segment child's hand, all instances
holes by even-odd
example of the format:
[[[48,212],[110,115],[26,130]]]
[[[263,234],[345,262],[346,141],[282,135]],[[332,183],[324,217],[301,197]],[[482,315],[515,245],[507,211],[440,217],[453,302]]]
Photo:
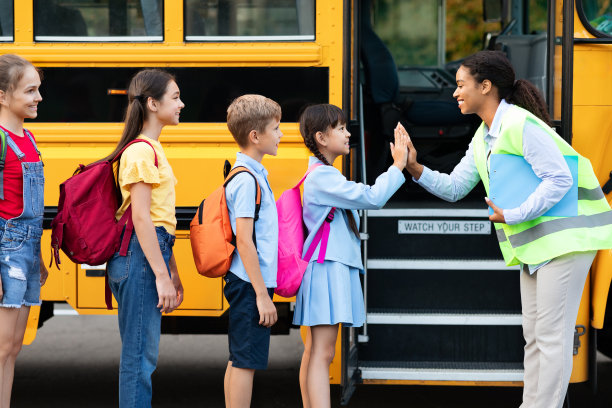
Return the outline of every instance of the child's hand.
[[[176,307],[177,294],[173,284],[169,276],[167,275],[162,275],[161,277],[157,277],[155,281],[159,300],[157,307],[159,308],[162,313],[169,313],[175,309]]]
[[[406,131],[402,133],[400,128],[401,124],[398,124],[394,130],[394,134],[395,142],[390,144],[391,153],[394,160],[393,165],[402,170],[406,167],[408,156],[408,135]]]
[[[44,286],[48,277],[48,271],[46,267],[41,262],[40,267],[40,285],[43,286]]]
[[[180,278],[178,272],[176,272],[171,274],[171,280],[176,291],[177,297],[175,307],[178,308],[181,304],[183,300],[184,292],[183,286]]]
[[[417,180],[419,179],[423,171],[423,166],[417,162],[417,151],[412,143],[409,135],[405,128],[399,123],[396,130],[407,139],[408,157],[406,163],[406,170]]]
[[[256,296],[256,304],[260,315],[260,319],[259,324],[265,327],[271,327],[278,320],[276,307],[267,293],[262,293],[264,294]]]

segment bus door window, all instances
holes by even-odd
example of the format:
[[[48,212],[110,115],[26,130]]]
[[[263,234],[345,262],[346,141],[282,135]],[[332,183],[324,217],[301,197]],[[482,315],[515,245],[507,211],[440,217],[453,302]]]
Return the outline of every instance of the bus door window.
[[[185,0],[185,33],[187,41],[313,41],[315,37],[315,0],[264,0],[255,2],[243,0]]]
[[[114,41],[163,41],[163,0],[34,0],[34,19],[35,41],[85,42]]]
[[[9,41],[13,41],[14,29],[14,21],[13,0],[0,0],[0,41],[5,42]]]
[[[365,125],[370,148],[369,155],[377,159],[369,161],[368,180],[372,181],[389,166],[388,140],[392,140],[394,129],[398,121],[402,122],[414,139],[422,159],[428,166],[450,172],[465,151],[464,140],[472,136],[475,127],[471,115],[462,115],[452,95],[455,88],[454,72],[446,70],[446,23],[444,5],[448,3],[441,0],[434,2],[405,2],[394,0],[362,0],[360,52],[366,93],[365,110],[371,113]],[[482,19],[481,13],[475,17]]]
[[[612,36],[612,3],[608,0],[583,0],[578,2],[578,11],[583,23],[591,33],[598,37],[603,37]],[[590,30],[596,30],[594,32]]]

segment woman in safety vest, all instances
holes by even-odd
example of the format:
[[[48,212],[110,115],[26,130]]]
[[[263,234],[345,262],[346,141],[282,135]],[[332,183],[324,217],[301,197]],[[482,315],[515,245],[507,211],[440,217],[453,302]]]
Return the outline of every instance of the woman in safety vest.
[[[417,162],[417,152],[409,141],[410,154],[406,168],[416,182],[433,194],[452,203],[466,196],[481,179],[488,194],[491,155],[501,155],[495,158],[510,159],[510,155],[522,157],[541,181],[523,203],[514,208],[500,208],[487,197],[486,202],[493,211],[489,218],[494,224],[501,249],[506,265],[521,265],[520,281],[524,336],[525,340],[523,408],[561,407],[571,375],[574,326],[586,277],[597,250],[612,248],[612,213],[588,160],[581,156],[551,128],[547,107],[540,92],[526,80],[515,80],[515,71],[503,53],[495,51],[481,51],[465,59],[456,74],[457,88],[454,93],[462,114],[476,113],[483,121],[473,138],[464,157],[449,175],[433,171]],[[572,190],[577,193],[571,199],[572,214],[558,216],[545,214]],[[521,183],[518,168],[515,176],[504,183]],[[573,160],[574,172],[569,169]]]

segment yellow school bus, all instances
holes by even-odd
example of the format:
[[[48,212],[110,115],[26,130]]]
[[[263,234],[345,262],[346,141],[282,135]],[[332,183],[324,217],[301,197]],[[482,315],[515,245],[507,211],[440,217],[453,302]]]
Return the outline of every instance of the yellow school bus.
[[[237,147],[225,125],[226,108],[235,97],[245,93],[261,93],[278,101],[283,109],[282,152],[278,157],[266,158],[263,163],[270,172],[269,181],[278,195],[303,175],[308,155],[296,126],[298,109],[306,103],[330,102],[342,105],[342,42],[333,37],[333,31],[325,30],[315,35],[315,5],[314,1],[294,2],[214,2],[171,0],[87,1],[6,1],[2,0],[2,52],[18,53],[43,69],[45,78],[42,92],[45,105],[36,121],[26,124],[35,135],[43,153],[46,167],[45,224],[47,229],[56,211],[60,183],[71,175],[79,163],[88,163],[106,155],[116,143],[121,132],[126,102],[125,91],[132,75],[144,67],[161,67],[175,74],[186,106],[179,126],[164,129],[161,140],[179,183],[177,189],[177,210],[178,228],[174,250],[185,291],[185,299],[180,308],[164,319],[164,332],[223,332],[228,324],[224,316],[228,306],[222,292],[222,279],[207,279],[196,274],[189,242],[189,225],[196,205],[222,182],[224,160],[234,161]],[[66,302],[80,314],[107,314],[104,303],[104,265],[74,265],[62,253],[60,270],[52,269],[42,292],[44,303],[40,310],[33,308],[25,342],[33,341],[37,325],[52,315],[54,302]],[[278,302],[280,322],[275,332],[289,333],[290,303],[285,299]],[[317,24],[326,27],[342,21],[342,7],[317,16]],[[44,257],[48,263],[50,231],[46,230],[42,242]]]
[[[223,160],[234,160],[236,147],[225,125],[225,109],[234,97],[247,93],[260,93],[278,101],[283,109],[282,140],[278,156],[264,159],[273,191],[278,195],[297,181],[306,168],[308,153],[301,140],[296,123],[300,109],[307,104],[327,102],[343,107],[350,118],[352,153],[338,165],[350,179],[371,182],[389,164],[386,141],[395,122],[402,121],[408,129],[424,164],[448,173],[461,158],[478,124],[474,118],[461,116],[452,97],[455,72],[464,57],[483,48],[506,51],[520,78],[529,79],[544,92],[559,133],[591,161],[606,193],[612,168],[612,145],[607,142],[612,126],[612,11],[608,0],[551,1],[541,0],[257,0],[0,0],[0,39],[2,51],[20,54],[45,71],[38,119],[27,124],[37,138],[46,165],[45,228],[56,212],[60,183],[71,175],[77,166],[107,156],[119,138],[126,103],[125,90],[131,76],[142,67],[162,67],[176,74],[185,104],[180,125],[164,129],[161,140],[177,178],[177,235],[175,253],[185,290],[185,300],[179,309],[163,318],[162,330],[167,333],[225,333],[227,304],[222,294],[222,279],[205,279],[196,273],[191,256],[188,225],[200,201],[222,182]],[[329,382],[343,385],[342,402],[346,404],[357,384],[409,384],[521,386],[523,350],[518,271],[504,266],[483,200],[484,189],[478,188],[460,203],[447,206],[409,181],[382,210],[363,212],[361,220],[365,271],[363,278],[368,323],[361,329],[342,328]],[[612,353],[612,335],[604,320],[612,269],[612,256],[604,250],[599,255],[585,287],[576,327],[572,383],[596,379],[597,329],[600,350]],[[25,343],[33,342],[38,326],[53,315],[54,305],[65,302],[80,314],[106,314],[103,266],[75,265],[62,255],[61,270],[52,269],[42,293],[43,306],[32,308]],[[292,299],[275,299],[280,314],[274,333],[288,333],[292,316]],[[43,237],[43,257],[50,262],[48,228]],[[440,229],[434,235],[426,228],[432,224]]]

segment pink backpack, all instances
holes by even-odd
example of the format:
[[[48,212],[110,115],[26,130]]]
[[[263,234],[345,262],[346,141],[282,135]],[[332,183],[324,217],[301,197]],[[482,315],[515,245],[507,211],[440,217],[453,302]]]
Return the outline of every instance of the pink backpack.
[[[318,256],[317,263],[324,263],[331,222],[336,208],[332,208],[325,221],[319,229],[303,259],[302,254],[304,242],[304,229],[302,209],[302,201],[300,187],[310,172],[322,164],[315,164],[309,168],[303,177],[296,186],[283,192],[276,202],[278,217],[279,236],[278,241],[278,265],[276,294],[285,297],[291,297],[295,296],[301,284],[303,276],[310,259],[320,241],[321,246]]]

